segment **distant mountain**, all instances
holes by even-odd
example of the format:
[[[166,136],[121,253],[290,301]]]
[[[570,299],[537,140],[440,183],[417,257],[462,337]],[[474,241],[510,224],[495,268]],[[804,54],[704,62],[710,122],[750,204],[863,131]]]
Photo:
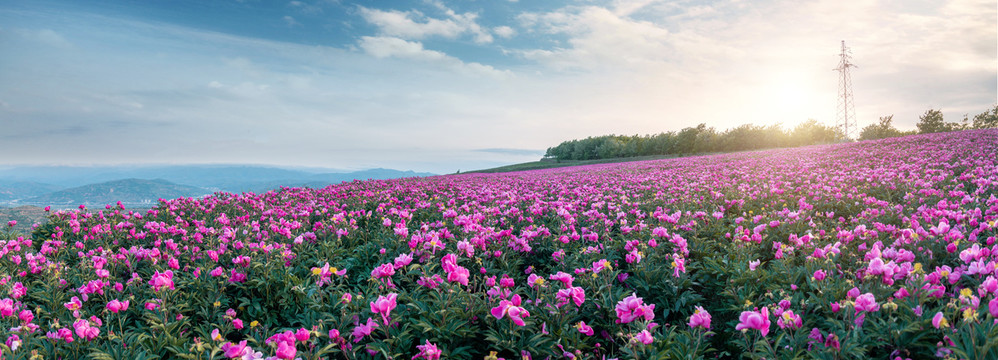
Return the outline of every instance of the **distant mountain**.
[[[62,187],[50,184],[41,183],[32,181],[20,181],[0,180],[0,201],[7,201],[25,198],[48,193],[62,189]]]
[[[0,169],[0,181],[15,182],[34,182],[52,184],[57,187],[66,188],[123,179],[161,179],[177,184],[192,186],[216,191],[241,192],[249,191],[260,192],[284,186],[324,186],[344,181],[398,178],[421,176],[431,176],[436,174],[386,169],[374,169],[351,172],[340,172],[342,170],[318,168],[285,168],[251,165],[164,165],[162,166],[99,166],[95,167],[75,166],[28,166]],[[5,188],[1,182],[0,188]]]
[[[172,199],[182,197],[198,197],[210,194],[213,192],[203,188],[176,184],[165,180],[125,179],[86,185],[57,191],[45,195],[33,197],[21,200],[20,204],[53,206],[62,207],[84,204],[88,206],[101,206],[107,204],[114,204],[119,201],[129,206],[153,206],[157,204],[159,198]]]

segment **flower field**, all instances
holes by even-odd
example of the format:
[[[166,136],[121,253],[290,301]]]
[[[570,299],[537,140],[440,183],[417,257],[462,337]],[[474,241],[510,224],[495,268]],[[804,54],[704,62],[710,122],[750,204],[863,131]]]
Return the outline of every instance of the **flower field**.
[[[320,189],[287,188],[262,194],[217,194],[205,198],[166,200],[152,210],[137,212],[117,206],[52,213],[49,222],[23,237],[7,232],[0,244],[0,339],[4,358],[371,359],[603,359],[790,358],[998,359],[998,195],[998,130],[977,130],[833,145],[488,175],[468,174],[401,180],[353,182]]]

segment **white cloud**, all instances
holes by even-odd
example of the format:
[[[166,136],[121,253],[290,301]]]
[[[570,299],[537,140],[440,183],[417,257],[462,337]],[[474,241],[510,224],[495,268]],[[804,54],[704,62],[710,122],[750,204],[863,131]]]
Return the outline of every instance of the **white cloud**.
[[[435,36],[454,39],[464,34],[470,34],[476,43],[485,44],[493,41],[493,37],[477,23],[478,15],[473,13],[457,13],[438,2],[431,3],[445,14],[447,18],[441,19],[429,17],[416,10],[407,11],[389,10],[388,11],[359,7],[360,14],[368,22],[378,27],[381,35],[392,36],[408,39],[420,40]]]
[[[360,39],[359,46],[367,53],[378,58],[384,58],[393,57],[422,60],[437,60],[446,59],[447,55],[443,53],[431,50],[424,49],[422,44],[418,42],[411,42],[403,39],[392,37],[371,37],[365,36]]]
[[[514,29],[508,26],[500,26],[493,28],[493,32],[498,36],[504,38],[509,38],[513,37],[516,33]]]
[[[287,16],[282,17],[282,20],[290,27],[298,26],[302,25],[300,23],[296,21],[296,19],[291,16],[285,15]]]
[[[360,38],[358,45],[364,52],[379,59],[394,58],[422,61],[438,64],[467,74],[482,75],[502,78],[512,74],[508,71],[501,71],[490,66],[472,62],[466,63],[461,60],[438,51],[425,49],[422,43],[394,37],[379,36],[375,37],[365,36]]]

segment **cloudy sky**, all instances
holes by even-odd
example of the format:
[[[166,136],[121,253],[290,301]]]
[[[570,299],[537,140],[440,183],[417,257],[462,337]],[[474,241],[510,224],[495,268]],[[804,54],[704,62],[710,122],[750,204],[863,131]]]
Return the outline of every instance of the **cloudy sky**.
[[[12,0],[0,5],[0,164],[246,163],[357,169],[380,167],[446,173],[535,160],[560,141],[604,134],[651,134],[705,123],[721,130],[747,123],[794,125],[811,117],[827,124],[835,123],[838,51],[842,39],[851,47],[856,68],[852,69],[856,108],[861,127],[891,113],[900,129],[912,128],[925,109],[941,109],[950,122],[984,111],[998,101],[998,2],[973,0],[655,1],[517,0],[408,1],[262,0],[90,1]]]

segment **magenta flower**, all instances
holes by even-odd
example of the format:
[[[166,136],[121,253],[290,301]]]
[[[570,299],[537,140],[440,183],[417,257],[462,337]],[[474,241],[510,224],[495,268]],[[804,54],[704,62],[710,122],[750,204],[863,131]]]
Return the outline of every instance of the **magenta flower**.
[[[874,312],[879,310],[880,306],[876,301],[874,295],[871,293],[866,293],[857,297],[855,301],[855,309],[857,314],[861,311]]]
[[[371,311],[377,314],[380,314],[383,320],[383,324],[388,325],[390,324],[389,319],[390,312],[397,306],[396,297],[397,299],[397,293],[391,293],[387,296],[379,296],[377,300],[371,302],[370,307]]]
[[[96,339],[99,335],[100,331],[98,327],[95,327],[91,325],[90,321],[83,319],[77,319],[73,325],[76,335],[83,339],[90,341]]]
[[[991,316],[997,319],[998,319],[998,298],[993,298],[988,304],[989,312]]]
[[[436,345],[431,343],[427,339],[424,345],[418,345],[417,347],[418,353],[410,359],[413,360],[418,358],[422,358],[428,360],[437,360],[441,358],[442,352]]]
[[[757,259],[758,260],[750,261],[749,264],[749,268],[751,271],[755,271],[757,267],[761,264],[761,261]]]
[[[225,357],[232,358],[238,358],[243,356],[247,351],[247,341],[243,340],[238,344],[234,344],[230,342],[226,342],[221,348]]]
[[[632,293],[632,295],[618,302],[615,309],[618,318],[615,322],[620,323],[629,323],[638,318],[642,317],[647,321],[654,319],[654,304],[646,305],[643,303],[643,299],[638,297]]]
[[[569,303],[569,302],[573,302],[577,307],[580,307],[586,298],[585,292],[583,288],[579,287],[571,287],[571,288],[559,290],[556,295],[557,301],[557,307],[561,308],[560,307]]]
[[[588,326],[584,321],[580,321],[575,327],[582,333],[587,335],[588,336],[592,336],[594,335],[594,331],[592,327]]]
[[[387,263],[379,266],[372,270],[371,276],[375,278],[380,278],[391,277],[396,272],[394,267],[392,263]]]
[[[378,327],[378,325],[372,318],[368,318],[365,324],[358,324],[354,329],[352,333],[353,342],[358,343],[366,336],[370,335],[372,333],[373,329]]]
[[[826,277],[826,272],[823,270],[816,270],[813,275],[813,278],[817,281],[821,281],[825,279]]]
[[[15,312],[14,303],[13,299],[7,298],[0,300],[0,314],[4,317],[12,316]],[[77,305],[76,309],[80,308]],[[69,310],[75,310],[74,308]],[[68,304],[70,303],[65,303]]]
[[[465,286],[468,286],[470,274],[469,270],[461,266],[454,266],[451,271],[448,272],[447,277],[448,282],[457,282]]]
[[[20,282],[15,282],[10,291],[9,290],[9,294],[13,299],[17,299],[25,295],[26,295],[27,291],[26,287]]]
[[[742,312],[739,318],[740,323],[736,325],[736,330],[756,329],[761,332],[762,336],[766,336],[768,334],[771,323],[769,316],[769,308],[763,307],[761,311],[746,311]]]
[[[34,318],[34,316],[31,310],[24,309],[26,310],[22,310],[19,314],[19,319],[20,319],[22,323],[30,323]]]
[[[692,328],[702,327],[703,328],[709,330],[711,326],[711,315],[705,310],[700,306],[696,306],[694,313],[690,318],[688,325]]]
[[[120,301],[116,299],[113,299],[106,304],[106,308],[113,313],[117,313],[120,311],[128,310],[127,309],[129,305],[129,300],[124,301]]]
[[[777,324],[780,329],[798,329],[802,327],[802,320],[800,316],[796,314],[791,310],[786,310],[778,317]]]
[[[653,337],[647,329],[646,329],[644,330],[643,330],[635,336],[636,339],[642,343],[646,345],[648,345],[654,342],[654,338]]]
[[[569,288],[573,286],[574,277],[569,274],[559,271],[558,273],[549,276],[549,280],[558,281],[562,282],[565,288]]]
[[[276,351],[275,356],[280,359],[290,360],[294,358],[297,353],[297,350],[293,342],[291,343],[283,341],[278,342]]]
[[[498,319],[502,319],[504,316],[508,316],[517,326],[526,326],[523,317],[529,317],[530,313],[520,306],[522,301],[520,296],[517,294],[513,296],[511,300],[501,300],[499,305],[491,309],[491,314]]]
[[[932,325],[937,329],[941,328],[942,327],[949,327],[949,324],[945,318],[943,313],[941,312],[937,312],[934,316],[932,320]]]
[[[294,334],[295,340],[299,341],[300,342],[306,342],[310,339],[311,335],[311,334],[308,329],[303,328],[299,328]]]
[[[173,275],[172,271],[169,270],[163,273],[156,271],[149,281],[149,285],[157,292],[166,287],[172,290],[174,289]]]

